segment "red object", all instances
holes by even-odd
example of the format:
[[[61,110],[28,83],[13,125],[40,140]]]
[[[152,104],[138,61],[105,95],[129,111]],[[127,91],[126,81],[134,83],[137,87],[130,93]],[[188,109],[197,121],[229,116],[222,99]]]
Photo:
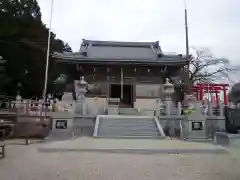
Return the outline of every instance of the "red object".
[[[216,104],[219,105],[220,101],[218,100],[220,100],[217,92],[215,95]]]
[[[216,99],[215,97],[216,101],[215,102],[218,106],[219,104],[219,94],[222,90],[224,94],[224,104],[227,105],[228,103],[227,91],[229,86],[229,84],[197,84],[197,85],[192,87],[192,91],[196,93],[197,100],[198,100],[202,101],[204,96],[204,94],[205,92],[210,93],[215,93]]]

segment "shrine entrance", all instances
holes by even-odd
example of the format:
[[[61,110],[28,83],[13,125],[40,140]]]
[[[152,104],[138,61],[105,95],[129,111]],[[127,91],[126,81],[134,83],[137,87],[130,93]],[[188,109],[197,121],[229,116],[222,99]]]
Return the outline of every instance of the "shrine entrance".
[[[133,89],[134,89],[132,84],[123,84],[125,85],[117,84],[111,84],[109,88],[110,88],[110,98],[116,98],[120,99],[120,107],[128,107],[132,108],[134,104],[134,98],[133,94],[134,96]]]

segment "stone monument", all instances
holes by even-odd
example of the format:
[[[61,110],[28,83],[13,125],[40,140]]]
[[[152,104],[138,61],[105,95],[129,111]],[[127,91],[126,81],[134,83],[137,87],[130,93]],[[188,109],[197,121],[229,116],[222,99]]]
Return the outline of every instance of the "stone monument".
[[[202,113],[201,108],[199,103],[197,103],[196,102],[194,111],[190,113],[190,114],[185,117],[184,127],[184,131],[185,133],[184,138],[189,139],[205,139],[207,138],[206,127],[206,121],[207,117]]]
[[[57,112],[53,112],[52,115],[53,121],[51,134],[49,136],[50,139],[69,139],[75,136],[75,130],[79,127],[76,127],[79,119],[81,119],[81,116],[86,116],[85,94],[87,91],[87,82],[83,79],[85,78],[81,76],[80,81],[77,82],[76,87],[76,93],[77,97],[76,101],[73,105],[73,111],[63,112],[64,111]]]

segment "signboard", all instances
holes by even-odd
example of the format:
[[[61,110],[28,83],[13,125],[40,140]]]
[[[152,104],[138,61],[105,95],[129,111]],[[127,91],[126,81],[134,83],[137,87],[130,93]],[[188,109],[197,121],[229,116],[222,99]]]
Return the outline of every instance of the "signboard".
[[[203,130],[203,122],[192,122],[192,130],[199,131]]]
[[[67,129],[67,120],[56,120],[55,127],[57,129]]]

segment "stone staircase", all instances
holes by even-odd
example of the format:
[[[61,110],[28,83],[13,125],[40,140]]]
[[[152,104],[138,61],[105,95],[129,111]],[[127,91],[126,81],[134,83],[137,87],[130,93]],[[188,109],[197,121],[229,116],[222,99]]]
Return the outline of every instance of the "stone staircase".
[[[132,115],[136,116],[140,115],[140,114],[137,109],[133,108],[118,108],[118,111],[119,115]]]
[[[137,137],[158,138],[163,137],[165,136],[163,132],[162,128],[158,121],[154,118],[153,117],[139,116],[122,116],[124,115],[116,116],[111,116],[107,115],[109,116],[98,116],[96,122],[94,133],[95,138],[96,137],[107,137],[111,138],[122,137],[133,137],[137,138]]]

